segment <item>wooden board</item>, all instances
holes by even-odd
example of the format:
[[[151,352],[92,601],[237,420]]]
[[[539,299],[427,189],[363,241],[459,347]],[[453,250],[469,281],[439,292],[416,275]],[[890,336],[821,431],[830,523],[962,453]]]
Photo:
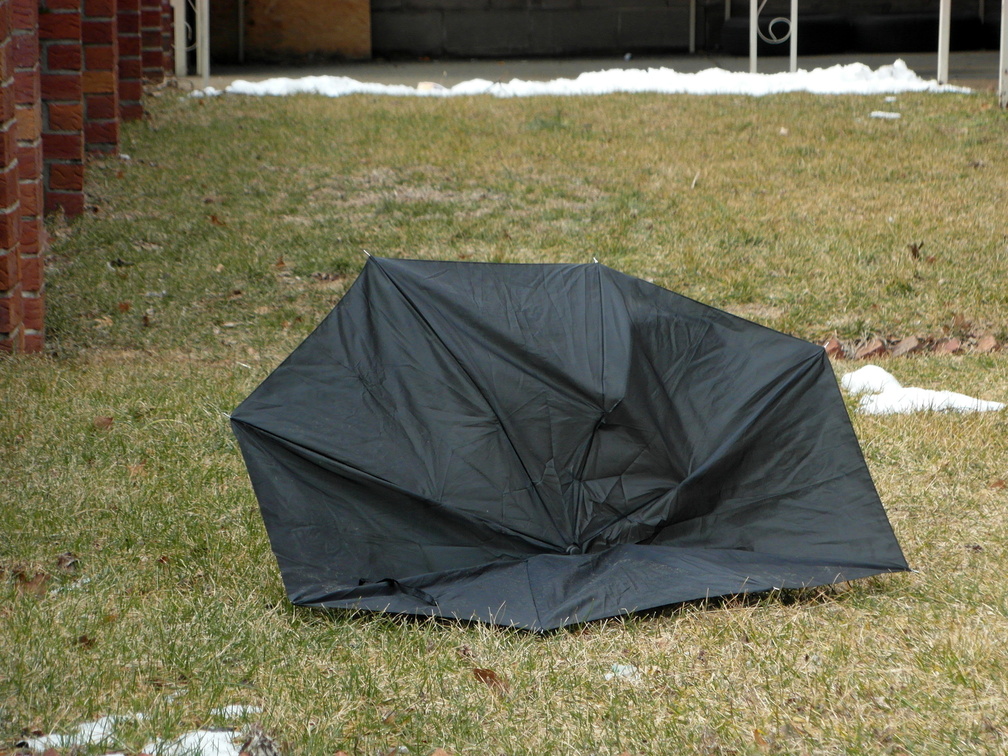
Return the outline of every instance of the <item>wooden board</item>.
[[[371,56],[370,0],[246,0],[246,49],[248,57],[273,59],[286,55],[340,57],[350,59],[365,59]]]

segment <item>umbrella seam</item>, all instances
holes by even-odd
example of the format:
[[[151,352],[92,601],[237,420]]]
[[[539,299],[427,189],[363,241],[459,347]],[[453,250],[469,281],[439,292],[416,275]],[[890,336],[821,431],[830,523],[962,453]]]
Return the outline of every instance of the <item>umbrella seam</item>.
[[[389,273],[377,262],[378,258],[370,257],[366,265],[374,265],[385,277],[453,360],[482,398],[493,415],[527,478],[542,506],[542,510],[549,518],[557,534],[563,539],[564,534],[544,501],[532,475],[518,451],[501,417],[481,387],[464,365],[443,340],[438,332],[417,306],[411,297],[403,290]],[[555,544],[548,544],[554,551],[558,550]]]

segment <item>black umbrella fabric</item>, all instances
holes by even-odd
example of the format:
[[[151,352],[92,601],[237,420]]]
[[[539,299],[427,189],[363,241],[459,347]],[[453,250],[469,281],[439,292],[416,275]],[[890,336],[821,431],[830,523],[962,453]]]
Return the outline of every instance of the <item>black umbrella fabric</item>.
[[[232,414],[233,424],[289,597],[294,604],[441,616],[542,630],[705,597],[825,584],[908,568],[865,464],[824,349],[709,307],[599,264],[491,264],[370,258],[356,282],[326,319]]]

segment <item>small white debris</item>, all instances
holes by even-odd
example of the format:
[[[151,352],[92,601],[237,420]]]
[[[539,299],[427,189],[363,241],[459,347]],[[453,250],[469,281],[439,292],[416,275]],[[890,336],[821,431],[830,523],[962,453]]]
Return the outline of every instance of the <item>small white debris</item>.
[[[896,112],[882,111],[872,111],[869,115],[869,117],[879,119],[892,120],[901,119],[901,114]]]
[[[625,679],[632,682],[638,682],[640,678],[637,667],[630,664],[621,664],[617,663],[612,665],[610,672],[605,673],[604,679],[608,680],[619,679]]]
[[[195,98],[210,97],[214,97],[223,94],[223,91],[211,86],[209,86],[202,90],[195,90],[191,92],[191,96]]]

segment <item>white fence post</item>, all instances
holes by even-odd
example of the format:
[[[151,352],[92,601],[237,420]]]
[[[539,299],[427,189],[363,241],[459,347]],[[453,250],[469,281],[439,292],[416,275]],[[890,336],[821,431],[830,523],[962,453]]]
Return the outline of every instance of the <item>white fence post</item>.
[[[939,84],[947,84],[948,80],[950,40],[950,12],[951,0],[941,0],[940,4],[939,23],[938,55],[937,78]]]

